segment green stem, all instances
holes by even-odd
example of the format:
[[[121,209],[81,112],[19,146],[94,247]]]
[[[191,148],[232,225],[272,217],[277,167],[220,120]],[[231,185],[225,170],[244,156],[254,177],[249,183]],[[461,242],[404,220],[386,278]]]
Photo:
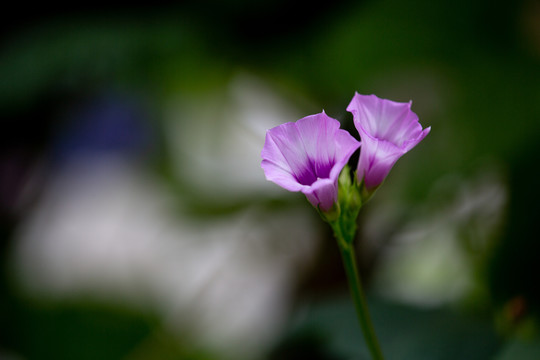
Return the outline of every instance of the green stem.
[[[336,233],[338,244],[344,264],[345,269],[349,284],[351,294],[355,306],[358,319],[363,332],[364,338],[366,342],[373,359],[379,360],[383,360],[383,355],[370,317],[366,300],[362,288],[357,268],[354,247],[351,241],[346,241],[340,234]]]
[[[354,184],[351,180],[349,168],[346,166],[340,175],[338,183],[339,184],[338,201],[333,211],[327,212],[320,212],[322,217],[332,228],[340,250],[344,265],[351,293],[360,325],[369,350],[374,360],[383,360],[383,355],[378,342],[370,317],[366,301],[361,284],[356,263],[356,258],[353,244],[355,238],[357,227],[357,220],[363,201],[367,201],[372,194],[366,193],[364,200],[359,190],[364,187],[356,181],[357,177],[355,173]]]

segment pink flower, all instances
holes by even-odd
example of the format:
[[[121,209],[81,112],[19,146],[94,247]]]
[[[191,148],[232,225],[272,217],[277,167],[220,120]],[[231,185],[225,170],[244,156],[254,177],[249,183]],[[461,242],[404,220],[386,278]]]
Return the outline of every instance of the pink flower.
[[[354,123],[361,137],[362,145],[357,171],[358,181],[363,182],[368,191],[374,190],[382,183],[397,160],[421,141],[430,131],[430,127],[423,130],[415,113],[411,111],[411,103],[401,103],[379,98],[374,95],[361,95],[356,93],[346,110],[353,114]]]
[[[324,112],[305,117],[296,122],[283,124],[267,131],[265,142],[261,155],[263,159],[261,165],[267,179],[290,191],[300,191],[305,194],[310,203],[324,212],[331,210],[337,201],[337,182],[340,172],[347,163],[350,157],[361,144],[346,131],[341,129],[339,121],[329,117]]]

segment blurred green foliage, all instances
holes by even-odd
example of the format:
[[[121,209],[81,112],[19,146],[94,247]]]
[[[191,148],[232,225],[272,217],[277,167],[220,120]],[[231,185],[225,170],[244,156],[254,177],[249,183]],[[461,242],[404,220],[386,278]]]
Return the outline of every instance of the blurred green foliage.
[[[450,310],[422,310],[374,299],[369,303],[375,326],[385,357],[391,359],[492,359],[502,344],[489,322],[467,317]],[[324,358],[324,351],[329,351],[328,359],[369,359],[370,357],[366,347],[362,346],[362,336],[356,322],[354,309],[349,299],[345,298],[323,303],[313,303],[300,313],[301,317],[294,322],[289,337],[277,347],[273,359],[295,359],[297,348],[307,348],[316,349],[324,344],[322,348],[313,358]]]
[[[27,147],[36,159],[51,140],[59,114],[76,98],[112,87],[143,94],[157,107],[175,93],[200,93],[224,84],[239,70],[253,71],[278,86],[314,99],[313,108],[305,108],[307,114],[324,108],[339,119],[351,120],[344,110],[354,91],[405,101],[411,99],[423,125],[432,127],[432,132],[421,146],[401,161],[393,171],[400,174],[400,185],[389,180],[396,190],[385,190],[411,205],[424,202],[433,183],[448,173],[470,175],[488,163],[504,169],[510,199],[504,230],[489,249],[476,257],[488,294],[480,300],[489,311],[479,319],[447,310],[422,310],[373,301],[373,316],[389,359],[536,359],[539,355],[538,336],[535,328],[522,339],[507,339],[496,334],[492,320],[497,317],[509,336],[527,319],[538,315],[540,300],[537,279],[540,270],[536,257],[539,252],[537,221],[540,196],[538,189],[538,136],[540,132],[540,38],[531,25],[540,15],[533,1],[408,1],[392,0],[352,2],[348,1],[296,9],[284,1],[254,3],[242,0],[223,2],[206,2],[127,10],[103,7],[100,11],[64,13],[41,17],[25,28],[16,27],[4,38],[0,58],[0,114],[6,127],[1,136],[5,155],[18,146]],[[154,320],[142,314],[79,304],[27,304],[12,288],[5,259],[0,287],[1,348],[29,359],[120,359],[156,334]],[[318,305],[276,345],[270,359],[292,359],[311,351],[310,359],[367,358],[358,343],[359,335],[349,302]],[[148,352],[162,358],[204,359],[213,357],[163,335],[165,340],[150,346]],[[19,219],[13,214],[2,214],[2,257],[9,253],[11,234]],[[503,310],[514,298],[522,298],[525,305],[517,312]],[[27,135],[37,128],[41,135]]]

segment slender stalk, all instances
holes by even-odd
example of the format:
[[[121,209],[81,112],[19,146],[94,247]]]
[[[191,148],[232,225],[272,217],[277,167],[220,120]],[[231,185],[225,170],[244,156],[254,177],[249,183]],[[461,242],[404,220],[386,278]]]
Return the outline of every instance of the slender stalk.
[[[370,193],[363,197],[360,189],[363,188],[356,180],[352,183],[348,166],[346,166],[339,177],[339,185],[338,202],[333,211],[329,212],[320,212],[322,217],[332,228],[340,250],[346,273],[352,298],[355,306],[358,320],[360,324],[365,341],[374,360],[383,360],[383,355],[371,321],[366,300],[362,288],[356,263],[356,257],[353,244],[355,239],[357,228],[357,220],[362,204],[369,200]]]
[[[383,360],[383,356],[369,313],[367,303],[361,284],[357,268],[354,247],[351,241],[346,241],[338,232],[335,233],[343,261],[347,277],[352,298],[356,309],[357,317],[359,322],[366,342],[373,359],[378,360]]]

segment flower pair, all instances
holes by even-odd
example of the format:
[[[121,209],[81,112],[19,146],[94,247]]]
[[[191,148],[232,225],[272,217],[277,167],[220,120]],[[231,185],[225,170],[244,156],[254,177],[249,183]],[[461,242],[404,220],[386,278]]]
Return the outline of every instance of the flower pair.
[[[311,204],[324,212],[330,211],[338,199],[338,177],[354,152],[361,147],[357,171],[358,184],[362,184],[368,192],[372,192],[382,183],[397,160],[421,141],[430,132],[430,127],[422,129],[417,116],[411,109],[411,103],[401,103],[379,98],[374,95],[361,95],[356,92],[347,109],[353,116],[355,126],[360,135],[361,143],[345,130],[340,129],[340,123],[323,112],[305,117],[294,123],[287,123],[268,130],[262,153],[262,167],[267,179],[290,191],[300,191],[305,194]]]

